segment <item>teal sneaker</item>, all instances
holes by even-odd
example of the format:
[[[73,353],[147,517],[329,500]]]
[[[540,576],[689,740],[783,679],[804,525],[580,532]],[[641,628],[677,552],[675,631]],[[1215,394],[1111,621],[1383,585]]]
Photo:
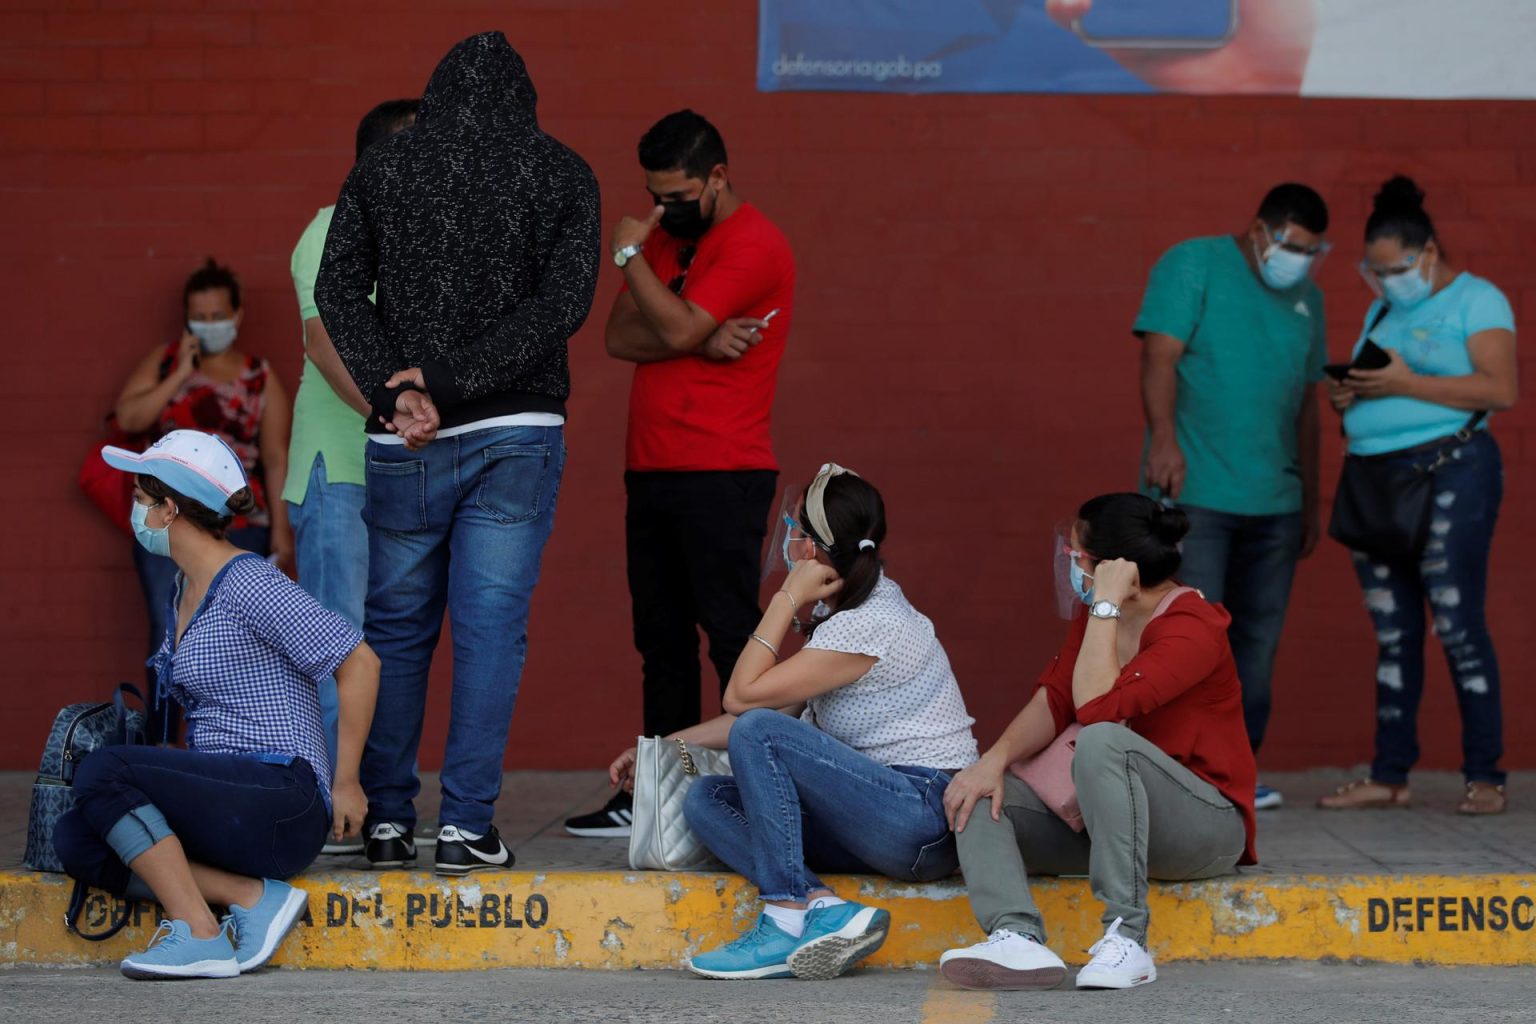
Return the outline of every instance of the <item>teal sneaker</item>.
[[[786,960],[799,944],[800,940],[785,932],[763,912],[752,931],[719,948],[693,957],[687,963],[688,970],[707,978],[734,980],[788,978],[794,975]]]
[[[197,939],[192,936],[188,924],[181,920],[163,920],[151,939],[149,947],[143,952],[130,955],[121,961],[120,970],[129,979],[143,980],[236,977],[240,971],[229,936],[230,926],[226,923],[215,937],[208,939]]]
[[[799,945],[788,957],[788,965],[797,978],[812,980],[828,980],[844,974],[883,945],[890,929],[890,916],[887,911],[849,901],[832,906],[813,909],[806,914],[805,930]]]
[[[254,906],[248,909],[231,903],[229,919],[233,924],[236,955],[240,972],[248,972],[265,964],[303,914],[307,905],[307,893],[283,882],[271,879],[263,879],[263,894]]]

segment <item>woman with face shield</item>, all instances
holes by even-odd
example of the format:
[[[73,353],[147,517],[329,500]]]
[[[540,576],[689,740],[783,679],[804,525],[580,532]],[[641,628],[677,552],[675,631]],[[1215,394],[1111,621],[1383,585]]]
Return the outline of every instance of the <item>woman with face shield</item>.
[[[1229,873],[1238,864],[1254,864],[1254,802],[1256,770],[1244,723],[1241,688],[1227,634],[1228,612],[1173,579],[1181,563],[1179,543],[1190,527],[1185,513],[1136,493],[1102,495],[1082,505],[1067,544],[1072,586],[1083,605],[1055,661],[1046,669],[1033,695],[993,748],[953,780],[943,801],[954,830],[974,913],[988,940],[943,954],[940,971],[953,983],[978,990],[1055,988],[1067,974],[1064,962],[1046,946],[1045,924],[1029,890],[1028,873],[1088,874],[1107,929],[1075,981],[1078,988],[1128,988],[1156,980],[1156,968],[1147,948],[1147,879],[1193,880]],[[1008,768],[1045,750],[1074,724],[1081,726],[1069,766],[1081,818],[1069,823],[1039,777],[1031,787]]]
[[[1378,644],[1375,753],[1368,776],[1319,801],[1330,810],[1408,806],[1408,775],[1419,754],[1416,719],[1424,682],[1427,603],[1446,655],[1461,715],[1465,795],[1457,810],[1464,814],[1497,814],[1506,809],[1499,668],[1484,614],[1491,541],[1503,493],[1501,450],[1487,427],[1490,413],[1511,408],[1518,393],[1514,320],[1510,304],[1495,284],[1453,266],[1423,205],[1424,194],[1410,178],[1398,176],[1383,184],[1366,227],[1362,274],[1378,298],[1369,309],[1353,367],[1336,367],[1328,397],[1342,416],[1348,455],[1332,532],[1350,547]],[[1415,508],[1414,527],[1388,533],[1387,527]],[[1377,355],[1377,369],[1359,369],[1367,350]],[[1379,504],[1378,514],[1339,514]],[[1359,502],[1350,483],[1366,488]]]
[[[265,359],[248,355],[234,345],[243,319],[240,283],[230,269],[210,259],[188,277],[183,290],[184,326],[178,340],[155,348],[142,359],[125,384],[114,411],[118,426],[128,434],[142,435],[150,443],[176,429],[195,429],[216,435],[238,453],[254,496],[254,508],[234,518],[228,539],[238,547],[272,558],[290,572],[293,544],[285,503],[268,497],[281,495],[286,476],[291,416],[289,398]],[[159,648],[171,620],[169,609],[175,574],[174,563],[134,545],[134,561],[148,610],[150,654]],[[174,740],[176,732],[172,708],[153,706],[150,717],[151,741]]]
[[[899,586],[884,573],[885,514],[880,492],[855,474],[831,463],[819,472],[792,513],[782,551],[793,566],[738,660],[723,699],[725,715],[676,735],[703,746],[728,747],[734,776],[703,776],[688,792],[684,807],[689,826],[714,854],[757,886],[766,906],[750,932],[720,948],[693,956],[688,968],[706,978],[835,978],[880,947],[891,925],[888,911],[837,898],[817,876],[818,872],[872,873],[909,881],[931,881],[952,874],[958,861],[942,801],[951,777],[977,759],[970,718],[933,623],[910,604]],[[807,642],[793,655],[784,647],[802,615],[808,615]],[[610,769],[616,785],[627,780],[635,760],[630,749]]]

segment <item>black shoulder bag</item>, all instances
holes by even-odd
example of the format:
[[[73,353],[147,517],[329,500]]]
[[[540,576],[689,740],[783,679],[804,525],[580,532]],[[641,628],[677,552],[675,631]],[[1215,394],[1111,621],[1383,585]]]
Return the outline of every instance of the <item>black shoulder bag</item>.
[[[1463,427],[1436,447],[1426,446],[1425,453],[1434,457],[1425,465],[1403,463],[1393,452],[1378,456],[1346,455],[1341,473],[1330,520],[1329,536],[1353,550],[1387,561],[1415,561],[1421,556],[1428,541],[1432,513],[1434,473],[1451,459],[1454,450],[1469,442],[1487,414],[1486,410],[1475,413]],[[1366,331],[1367,336],[1377,326],[1389,307],[1383,307]]]

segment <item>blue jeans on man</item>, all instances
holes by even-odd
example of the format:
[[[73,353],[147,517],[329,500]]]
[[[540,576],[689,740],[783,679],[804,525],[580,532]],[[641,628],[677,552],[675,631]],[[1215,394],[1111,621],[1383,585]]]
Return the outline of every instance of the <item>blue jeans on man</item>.
[[[367,527],[362,518],[366,491],[363,485],[328,482],[323,454],[315,454],[302,504],[288,502],[289,518],[294,532],[299,584],[323,607],[340,615],[361,629],[367,589],[368,542]],[[336,764],[339,709],[335,679],[329,677],[318,686],[321,709],[332,764]]]
[[[376,710],[361,766],[361,782],[369,798],[368,826],[387,821],[411,828],[417,822],[413,802],[421,787],[414,766],[424,719],[431,657],[440,636],[445,609],[451,618],[454,668],[448,733],[441,773],[441,822],[476,834],[489,831],[502,780],[502,761],[526,653],[528,613],[544,546],[551,532],[565,457],[563,427],[493,427],[435,440],[419,451],[370,440],[366,455],[369,582],[364,634],[382,662]]]
[[[1190,521],[1190,529],[1183,541],[1179,581],[1200,590],[1209,601],[1222,603],[1233,618],[1228,633],[1242,688],[1245,723],[1251,746],[1256,752],[1262,745],[1270,713],[1273,666],[1283,627],[1297,562],[1303,545],[1305,528],[1302,512],[1270,515],[1240,515],[1180,504]]]
[[[881,765],[805,721],[770,709],[749,710],[733,724],[728,744],[734,775],[701,777],[685,796],[685,816],[690,827],[712,853],[758,886],[762,900],[805,900],[807,893],[825,887],[814,872],[874,873],[905,881],[931,881],[951,875],[958,865],[956,846],[942,806],[950,775],[932,767]]]

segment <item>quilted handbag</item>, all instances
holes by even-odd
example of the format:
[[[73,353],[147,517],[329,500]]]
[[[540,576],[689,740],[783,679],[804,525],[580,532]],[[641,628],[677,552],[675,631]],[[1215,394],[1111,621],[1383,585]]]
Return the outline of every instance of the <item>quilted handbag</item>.
[[[75,806],[72,785],[76,768],[81,760],[94,750],[107,746],[145,743],[145,713],[127,707],[124,697],[129,694],[143,704],[143,697],[133,685],[124,683],[119,686],[109,702],[71,704],[58,712],[46,742],[31,797],[24,866],[33,871],[64,872],[53,846],[53,833],[56,821]]]
[[[684,817],[684,797],[700,775],[731,775],[729,760],[725,751],[689,746],[682,740],[668,740],[657,737],[640,737],[637,742],[629,863],[632,869],[673,871],[694,870],[717,870],[724,867],[690,830]]]

